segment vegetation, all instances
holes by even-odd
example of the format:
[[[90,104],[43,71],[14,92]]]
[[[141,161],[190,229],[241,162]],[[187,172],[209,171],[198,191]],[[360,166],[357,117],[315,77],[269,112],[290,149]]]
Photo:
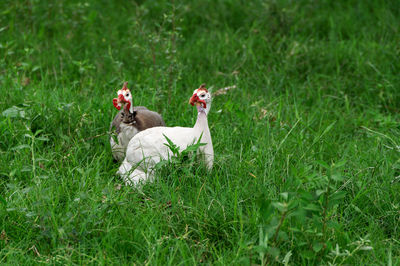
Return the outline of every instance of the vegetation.
[[[69,264],[245,264],[283,264],[287,265],[334,264],[400,264],[400,129],[399,125],[400,79],[400,1],[367,1],[232,1],[88,1],[2,0],[0,7],[0,264],[64,263]],[[211,172],[187,158],[187,152],[175,151],[177,158],[161,165],[155,182],[146,184],[140,189],[125,186],[116,174],[119,164],[112,161],[108,132],[110,123],[116,112],[111,101],[124,81],[128,81],[137,105],[144,105],[161,113],[168,126],[193,126],[197,111],[186,103],[195,88],[204,82],[215,91],[226,86],[237,86],[224,94],[215,96],[209,118],[215,153],[215,166]]]

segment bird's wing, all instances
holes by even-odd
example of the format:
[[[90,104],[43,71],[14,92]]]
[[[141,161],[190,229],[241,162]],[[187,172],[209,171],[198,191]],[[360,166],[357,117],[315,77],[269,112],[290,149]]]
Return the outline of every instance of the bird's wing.
[[[121,130],[120,125],[122,122],[122,114],[123,110],[122,110],[118,112],[111,123],[110,128],[110,133],[115,127],[115,131],[118,135],[119,134]]]
[[[149,129],[142,131],[133,137],[129,143],[126,155],[127,160],[133,163],[138,163],[144,159],[149,158],[158,162],[160,158],[164,159],[168,159],[169,156],[171,156],[171,150],[164,144],[168,143],[164,135],[168,137],[175,144],[181,148],[181,150],[186,148],[189,144],[193,143],[194,138],[193,133],[193,129],[184,127],[154,127]]]

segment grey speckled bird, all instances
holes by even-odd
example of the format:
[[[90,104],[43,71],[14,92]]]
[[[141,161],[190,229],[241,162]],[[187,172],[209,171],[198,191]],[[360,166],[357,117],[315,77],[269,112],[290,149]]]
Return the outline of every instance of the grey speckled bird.
[[[156,112],[148,110],[146,107],[141,106],[133,107],[132,95],[130,91],[127,87],[127,82],[125,82],[123,88],[117,92],[118,98],[113,98],[113,104],[120,112],[117,113],[110,126],[110,131],[114,133],[110,138],[110,142],[112,151],[113,158],[118,161],[122,161],[125,157],[126,149],[130,140],[139,132],[149,128],[160,126],[165,126],[165,123],[162,118],[161,115]]]

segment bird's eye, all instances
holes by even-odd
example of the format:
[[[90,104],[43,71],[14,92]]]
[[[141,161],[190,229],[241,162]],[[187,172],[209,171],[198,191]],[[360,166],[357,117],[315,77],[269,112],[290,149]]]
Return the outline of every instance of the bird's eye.
[[[129,93],[128,93],[124,96],[129,97]]]
[[[203,94],[199,96],[201,97],[202,98],[203,98],[207,95]]]

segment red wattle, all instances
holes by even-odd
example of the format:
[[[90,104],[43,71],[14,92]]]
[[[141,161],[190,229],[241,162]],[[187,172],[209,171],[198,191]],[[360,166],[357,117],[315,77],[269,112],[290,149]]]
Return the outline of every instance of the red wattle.
[[[203,108],[206,108],[206,102],[203,100],[199,100],[197,101],[203,105]]]
[[[197,102],[202,104],[204,109],[205,107],[206,109],[206,102],[204,100],[200,100],[198,96],[196,95],[198,94],[194,94],[194,96],[193,94],[189,101],[189,105],[190,103],[193,107],[196,102]]]
[[[121,108],[121,107],[118,103],[118,99],[116,98],[113,99],[113,104],[116,109],[120,110]]]
[[[198,100],[200,99],[198,98],[197,94],[193,94],[189,101],[189,105],[190,103],[193,107],[194,105],[194,103]]]

